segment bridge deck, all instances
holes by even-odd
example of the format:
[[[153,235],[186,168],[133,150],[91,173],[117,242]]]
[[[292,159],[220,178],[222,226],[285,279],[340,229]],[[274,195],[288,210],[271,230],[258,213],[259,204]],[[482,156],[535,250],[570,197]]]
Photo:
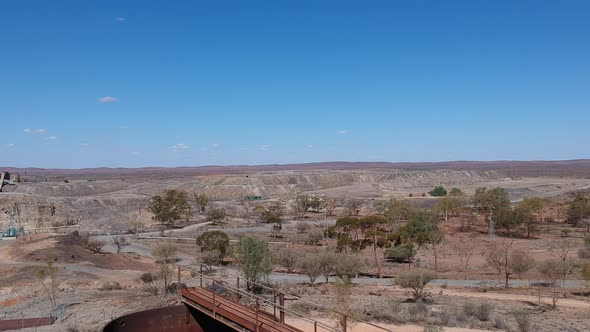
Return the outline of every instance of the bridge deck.
[[[253,308],[240,304],[216,294],[209,290],[201,287],[196,287],[181,290],[182,301],[186,304],[222,322],[231,324],[238,331],[275,332],[303,332],[303,331],[284,323],[277,321],[273,315],[262,310]]]

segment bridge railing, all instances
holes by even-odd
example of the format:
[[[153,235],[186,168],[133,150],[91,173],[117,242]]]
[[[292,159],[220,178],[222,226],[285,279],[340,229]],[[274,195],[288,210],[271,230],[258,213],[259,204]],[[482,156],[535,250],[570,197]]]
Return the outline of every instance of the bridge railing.
[[[293,318],[301,320],[307,323],[310,328],[315,332],[325,331],[336,332],[347,332],[347,326],[351,323],[362,325],[367,325],[383,331],[394,331],[373,323],[361,320],[355,319],[344,313],[337,312],[333,310],[328,311],[335,316],[340,316],[340,327],[332,326],[317,320],[310,318],[305,314],[289,308],[285,307],[285,295],[312,306],[317,306],[317,304],[303,299],[297,295],[285,293],[267,285],[251,281],[245,282],[241,277],[229,274],[235,279],[235,286],[225,280],[220,280],[210,276],[206,272],[210,270],[210,267],[201,263],[199,269],[189,268],[194,276],[199,278],[199,286],[206,288],[210,285],[215,295],[216,289],[216,285],[227,291],[234,293],[234,299],[243,300],[245,296],[253,304],[255,309],[264,311],[268,314],[272,314],[275,320],[285,323],[285,315],[288,314]],[[254,294],[248,290],[252,285],[256,286],[260,290],[265,291],[268,295],[272,294],[272,300],[258,294]],[[264,310],[265,306],[271,311]],[[180,280],[180,266],[179,268],[179,282]]]

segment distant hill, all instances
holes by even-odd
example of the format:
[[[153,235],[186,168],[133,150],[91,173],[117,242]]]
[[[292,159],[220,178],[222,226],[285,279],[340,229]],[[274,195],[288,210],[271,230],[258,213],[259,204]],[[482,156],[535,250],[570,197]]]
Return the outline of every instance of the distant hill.
[[[306,171],[318,169],[342,170],[363,169],[431,170],[502,170],[516,177],[557,176],[580,177],[590,177],[590,159],[581,159],[579,160],[547,161],[460,161],[438,162],[400,162],[396,163],[384,162],[345,162],[341,161],[293,164],[251,165],[211,166],[177,167],[172,168],[160,167],[130,168],[112,168],[58,169],[0,167],[0,171],[7,171],[15,173],[26,173],[32,176],[57,176],[104,178],[127,176],[180,176],[226,174],[251,172],[294,171]]]

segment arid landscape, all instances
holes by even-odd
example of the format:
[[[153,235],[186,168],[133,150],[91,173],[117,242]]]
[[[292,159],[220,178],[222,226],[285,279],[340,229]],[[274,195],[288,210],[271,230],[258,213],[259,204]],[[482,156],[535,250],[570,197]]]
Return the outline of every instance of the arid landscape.
[[[213,167],[174,169],[97,169],[75,170],[8,169],[16,183],[3,186],[0,196],[0,229],[22,228],[22,234],[0,240],[0,315],[2,320],[54,316],[58,319],[52,326],[36,327],[37,331],[101,331],[106,323],[124,314],[178,303],[177,267],[184,286],[196,286],[201,281],[196,273],[204,267],[209,277],[234,285],[238,277],[253,283],[243,284],[249,290],[265,294],[255,283],[260,283],[287,294],[286,306],[295,312],[337,328],[342,324],[339,312],[349,317],[348,331],[379,331],[373,324],[395,331],[588,331],[590,306],[588,281],[590,250],[588,196],[590,192],[590,160],[572,162],[395,164],[336,163],[253,167]],[[260,272],[254,277],[244,270],[248,254],[245,238],[263,244]],[[314,330],[305,320],[287,315],[287,321],[307,331]],[[490,219],[494,220],[494,233],[490,236]]]

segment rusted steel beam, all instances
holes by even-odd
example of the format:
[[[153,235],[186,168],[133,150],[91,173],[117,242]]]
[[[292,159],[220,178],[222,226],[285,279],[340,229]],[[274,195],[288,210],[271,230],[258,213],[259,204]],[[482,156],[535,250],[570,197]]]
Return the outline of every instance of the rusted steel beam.
[[[15,320],[0,320],[0,331],[18,330],[18,329],[34,327],[52,325],[56,318],[50,317],[42,317],[40,318],[14,319]]]

